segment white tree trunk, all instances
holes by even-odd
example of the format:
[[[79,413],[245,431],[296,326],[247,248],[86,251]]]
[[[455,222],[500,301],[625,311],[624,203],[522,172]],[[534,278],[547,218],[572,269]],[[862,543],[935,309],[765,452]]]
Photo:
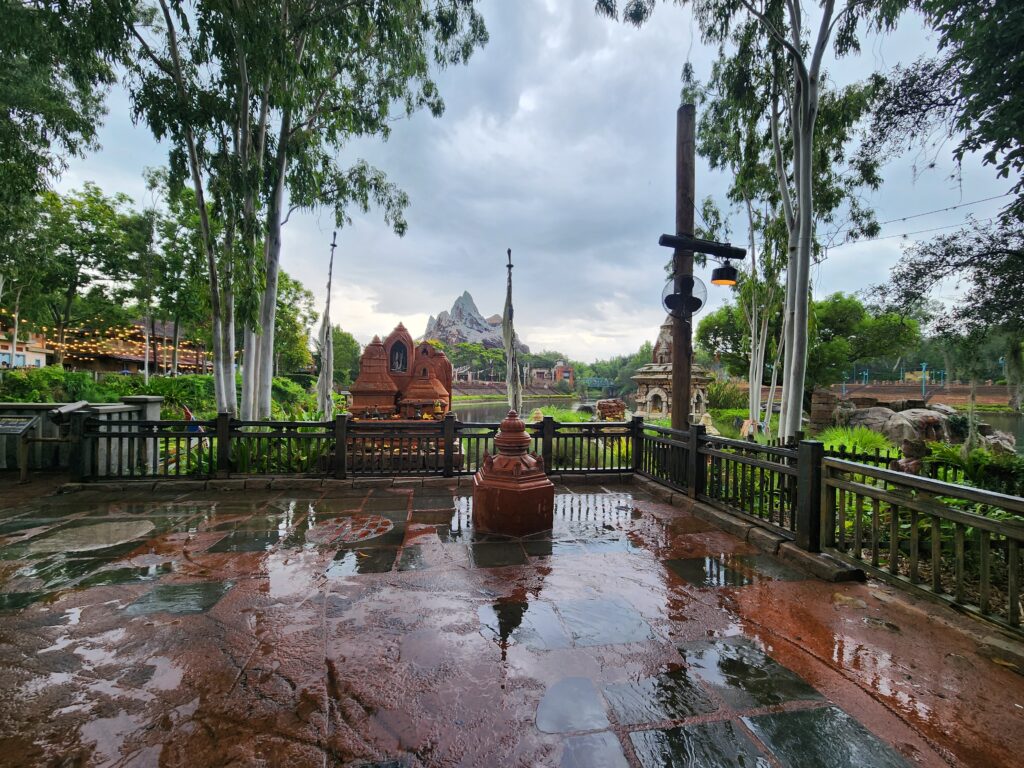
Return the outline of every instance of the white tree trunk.
[[[148,385],[149,381],[150,338],[149,326],[147,322],[147,318],[143,316],[144,345],[143,366],[144,384]]]
[[[271,391],[273,374],[276,309],[282,236],[282,217],[287,167],[287,145],[291,130],[291,112],[286,108],[283,112],[277,145],[276,174],[273,192],[267,205],[267,226],[265,252],[266,281],[260,307],[260,322],[261,332],[259,340],[258,376],[256,394],[256,412],[258,418],[269,418],[271,407]]]

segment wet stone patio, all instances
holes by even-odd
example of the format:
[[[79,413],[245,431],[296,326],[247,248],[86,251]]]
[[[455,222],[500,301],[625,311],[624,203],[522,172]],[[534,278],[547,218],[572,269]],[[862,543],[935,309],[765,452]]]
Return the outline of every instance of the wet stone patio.
[[[558,487],[554,531],[521,539],[474,534],[468,487],[436,487],[174,493],[88,491],[39,499],[0,510],[0,765],[530,766],[801,766],[1016,765],[1024,743],[1024,676],[984,645],[985,626],[877,583],[837,585],[819,581],[682,509],[657,501],[639,485]]]

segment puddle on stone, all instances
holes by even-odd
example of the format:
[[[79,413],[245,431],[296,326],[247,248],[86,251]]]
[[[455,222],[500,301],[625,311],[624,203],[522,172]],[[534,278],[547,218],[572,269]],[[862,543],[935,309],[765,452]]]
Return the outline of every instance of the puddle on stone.
[[[784,765],[827,766],[831,768],[908,768],[908,763],[897,753],[870,733],[858,722],[836,707],[820,708],[742,718],[757,736]]]
[[[57,554],[33,562],[17,571],[16,578],[42,579],[45,589],[58,589],[100,569],[106,564],[115,562],[116,557],[74,558],[67,557],[63,554]]]
[[[736,558],[730,555],[717,555],[700,558],[674,559],[662,561],[665,566],[692,585],[700,587],[737,587],[752,584],[754,580],[751,570]]]
[[[773,660],[749,640],[741,637],[730,637],[712,641],[704,641],[687,644],[679,649],[689,667],[690,672],[715,688],[729,705],[736,709],[747,709],[759,706],[767,706],[795,700],[819,700],[823,697],[795,673]]]
[[[237,552],[260,552],[269,550],[281,541],[281,537],[279,531],[257,531],[237,530],[228,534],[206,550],[210,553]]]
[[[740,555],[734,559],[756,572],[759,576],[781,581],[807,580],[808,574],[786,565],[776,557],[768,554],[759,554],[757,555]]]
[[[44,593],[40,592],[12,592],[10,593],[0,593],[0,611],[10,611],[23,609],[40,600],[44,597]]]
[[[51,534],[31,540],[26,545],[25,550],[28,554],[70,552],[86,552],[106,549],[137,540],[153,532],[155,528],[154,523],[148,520],[126,520],[63,528]]]
[[[442,510],[447,511],[450,515],[455,506],[454,497],[450,494],[445,495],[423,496],[416,494],[413,498],[413,503],[412,508],[414,513],[427,510]]]
[[[180,614],[202,613],[210,610],[233,585],[233,582],[204,582],[192,584],[158,585],[126,607],[125,611],[130,615],[138,615],[161,612]]]
[[[689,768],[770,768],[770,764],[745,733],[730,720],[697,725],[685,726],[661,730],[649,730],[630,733],[630,738],[639,761],[644,768],[662,768],[666,766],[677,766]],[[817,766],[819,764],[799,762],[791,765]]]
[[[536,716],[536,727],[544,733],[565,733],[575,731],[604,729],[609,725],[604,706],[592,680],[584,677],[569,677],[561,680],[547,690],[539,704]]]
[[[542,601],[503,601],[499,600],[492,605],[481,606],[477,611],[482,625],[481,634],[503,645],[520,644],[533,649],[544,650],[567,648],[571,646],[571,641],[551,605]]]
[[[468,545],[470,557],[473,565],[478,568],[493,568],[527,564],[527,558],[522,546],[518,543],[484,542],[482,543],[473,543]]]
[[[651,629],[645,620],[629,605],[608,599],[562,601],[557,604],[557,609],[571,633],[575,644],[579,646],[594,646],[643,641],[652,637]]]
[[[371,549],[352,549],[339,551],[326,571],[327,577],[340,577],[358,574],[382,573],[391,571],[397,556],[398,547],[380,547]]]
[[[419,545],[408,545],[403,548],[398,565],[398,570],[402,571],[423,570],[429,568],[430,564],[426,560],[423,553],[423,548]]]
[[[361,514],[336,520],[329,525],[336,525],[338,534],[328,541],[333,546],[348,548],[396,547],[403,543],[405,532],[405,524],[395,522],[377,514]]]
[[[611,732],[603,731],[601,732],[570,737],[565,740],[560,764],[561,768],[630,768],[617,737]]]
[[[155,580],[166,574],[171,573],[175,570],[174,564],[169,562],[141,567],[124,567],[98,571],[79,581],[75,586],[80,587],[108,586],[149,581]]]
[[[620,723],[627,725],[634,725],[686,718],[713,712],[718,708],[701,686],[689,677],[685,668],[680,667],[665,672],[657,676],[627,683],[605,685],[604,695],[615,712]]]

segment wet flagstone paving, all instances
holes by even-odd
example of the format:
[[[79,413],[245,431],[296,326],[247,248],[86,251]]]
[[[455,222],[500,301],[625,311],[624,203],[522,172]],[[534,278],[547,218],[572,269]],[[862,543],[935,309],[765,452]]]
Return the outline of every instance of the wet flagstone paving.
[[[131,491],[112,500],[87,491],[0,509],[0,765],[55,765],[634,766],[808,766],[1011,765],[1024,744],[1024,676],[977,654],[971,627],[949,612],[905,598],[878,584],[827,585],[676,507],[657,502],[636,486],[559,487],[554,531],[520,539],[474,534],[467,488],[353,489],[319,493],[247,492],[164,495]]]

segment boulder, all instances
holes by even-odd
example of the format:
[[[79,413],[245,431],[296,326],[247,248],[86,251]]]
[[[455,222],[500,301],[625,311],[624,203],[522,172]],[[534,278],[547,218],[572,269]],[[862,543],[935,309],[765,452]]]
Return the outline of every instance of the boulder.
[[[952,416],[957,414],[956,409],[951,406],[941,403],[931,403],[927,405],[927,409],[936,411],[947,416]]]
[[[998,430],[993,430],[992,434],[981,436],[981,445],[994,453],[1007,454],[1016,454],[1016,442],[1015,438],[1012,434]]]
[[[921,440],[936,442],[950,442],[950,431],[947,416],[937,411],[925,408],[913,408],[899,413],[912,424]]]
[[[859,409],[869,409],[877,406],[878,398],[866,395],[854,395],[849,398]]]
[[[848,426],[852,427],[863,426],[883,434],[893,443],[900,444],[905,440],[916,440],[920,438],[913,424],[903,414],[895,412],[888,408],[876,407],[859,409],[851,414],[848,421]]]
[[[851,401],[847,400],[840,400],[837,404],[835,412],[835,423],[842,426],[848,425],[850,416],[857,411],[856,405]]]

